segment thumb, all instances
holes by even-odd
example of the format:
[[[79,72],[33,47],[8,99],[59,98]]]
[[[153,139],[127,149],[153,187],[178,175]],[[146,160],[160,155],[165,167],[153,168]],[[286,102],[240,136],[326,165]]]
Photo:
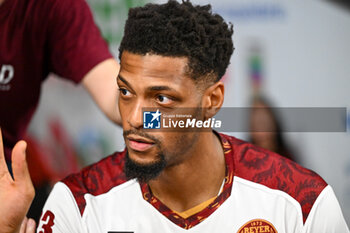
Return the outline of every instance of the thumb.
[[[15,182],[22,182],[27,183],[32,185],[29,172],[28,167],[26,160],[26,149],[27,145],[25,141],[21,141],[17,142],[13,149],[12,154],[12,164],[13,174]]]

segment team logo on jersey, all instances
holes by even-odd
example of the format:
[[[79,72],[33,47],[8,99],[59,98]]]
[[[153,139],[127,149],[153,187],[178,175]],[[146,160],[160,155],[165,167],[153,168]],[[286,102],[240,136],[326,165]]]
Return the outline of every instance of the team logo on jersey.
[[[239,229],[237,233],[277,233],[277,231],[273,225],[269,222],[265,220],[261,219],[255,219],[246,223]]]
[[[158,109],[156,112],[148,111],[144,111],[143,114],[143,125],[144,129],[160,129],[161,125],[161,114]]]

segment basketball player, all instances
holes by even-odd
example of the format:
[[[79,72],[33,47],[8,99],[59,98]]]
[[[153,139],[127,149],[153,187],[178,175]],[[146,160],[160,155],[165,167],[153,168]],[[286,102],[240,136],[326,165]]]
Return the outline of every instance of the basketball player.
[[[230,136],[206,130],[146,130],[143,125],[144,106],[158,109],[153,116],[156,122],[161,114],[172,114],[181,109],[194,108],[187,113],[202,121],[212,118],[222,106],[224,95],[224,86],[220,79],[224,74],[233,51],[232,27],[224,22],[221,16],[212,13],[209,6],[195,6],[186,1],[180,4],[174,1],[161,5],[149,4],[143,7],[130,10],[120,48],[121,66],[117,81],[120,91],[119,104],[126,146],[126,150],[114,154],[56,184],[45,206],[37,232],[43,233],[122,232],[162,233],[169,232],[211,233],[216,232],[279,232],[310,233],[349,232],[332,188],[318,175],[279,155]]]

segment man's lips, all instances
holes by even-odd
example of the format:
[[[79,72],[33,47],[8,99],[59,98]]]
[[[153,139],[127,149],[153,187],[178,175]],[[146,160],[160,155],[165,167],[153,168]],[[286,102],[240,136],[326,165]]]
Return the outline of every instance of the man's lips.
[[[151,148],[154,144],[154,142],[149,140],[142,137],[138,137],[128,136],[127,138],[129,142],[129,147],[134,150],[142,152],[147,150]]]

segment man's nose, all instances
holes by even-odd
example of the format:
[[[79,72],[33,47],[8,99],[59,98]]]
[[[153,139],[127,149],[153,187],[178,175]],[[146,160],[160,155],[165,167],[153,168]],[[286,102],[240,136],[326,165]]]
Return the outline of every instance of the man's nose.
[[[129,117],[127,121],[131,127],[138,129],[143,127],[143,119],[142,106],[143,106],[141,102],[138,102],[135,106],[134,108],[131,108],[131,112],[129,113]]]

